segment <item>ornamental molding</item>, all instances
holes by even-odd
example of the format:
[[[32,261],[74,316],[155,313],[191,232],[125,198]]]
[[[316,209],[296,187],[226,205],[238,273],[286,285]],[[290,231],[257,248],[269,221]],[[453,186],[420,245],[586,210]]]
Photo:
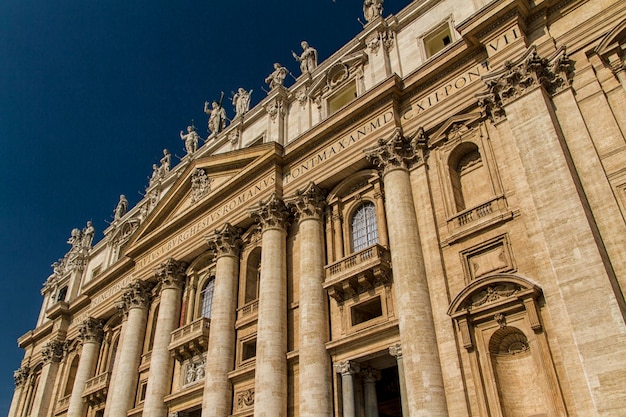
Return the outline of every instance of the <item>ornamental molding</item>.
[[[240,409],[250,408],[254,405],[255,397],[255,392],[254,388],[250,388],[237,394],[237,408]]]
[[[294,197],[290,198],[287,202],[287,206],[291,209],[299,220],[310,219],[315,219],[322,220],[324,213],[324,209],[326,206],[325,191],[318,187],[314,182],[310,182],[304,190],[297,190]]]
[[[393,170],[400,169],[408,170],[414,165],[422,161],[423,159],[421,154],[410,140],[403,135],[401,128],[396,128],[393,134],[387,139],[379,138],[377,147],[364,150],[367,158],[385,174]]]
[[[211,250],[215,251],[216,257],[217,258],[224,256],[228,256],[239,257],[240,251],[242,246],[241,231],[240,229],[233,226],[229,223],[225,223],[221,228],[216,229],[214,233],[206,238],[206,240]]]
[[[162,286],[162,289],[172,288],[177,289],[182,289],[186,279],[186,275],[185,273],[187,266],[186,262],[177,261],[172,258],[168,258],[165,262],[159,265],[154,271],[155,276]]]
[[[392,49],[394,44],[395,38],[395,32],[388,30],[382,30],[378,31],[371,34],[365,39],[365,43],[372,54],[377,55],[379,51],[381,46],[382,46],[388,51]]]
[[[44,345],[41,351],[42,356],[44,365],[52,363],[59,363],[63,359],[64,353],[64,343],[57,340],[53,340]]]
[[[85,320],[81,322],[78,328],[79,334],[78,338],[83,344],[88,342],[101,343],[103,339],[104,335],[103,326],[104,324],[102,320],[95,319],[95,318],[90,317]]]
[[[488,91],[478,95],[478,104],[492,121],[496,123],[504,119],[506,115],[504,107],[519,98],[538,87],[543,87],[548,94],[553,95],[571,86],[573,75],[573,61],[569,59],[564,47],[560,48],[551,58],[543,58],[539,56],[533,44],[522,57],[515,61],[505,61],[503,69],[483,77]]]
[[[288,222],[289,212],[282,199],[278,198],[277,194],[273,192],[269,199],[266,201],[261,200],[257,206],[257,207],[249,210],[249,214],[262,228],[263,232],[270,229],[277,229],[286,230],[288,226]]]
[[[401,344],[398,343],[393,345],[389,346],[388,350],[390,355],[394,357],[398,360],[402,358],[402,349]]]
[[[191,178],[191,195],[190,200],[191,204],[192,204],[200,200],[205,196],[211,191],[211,184],[213,181],[213,179],[207,176],[205,169],[201,168],[195,168],[192,173]]]
[[[152,295],[151,291],[153,287],[153,284],[137,279],[124,288],[120,300],[115,307],[125,316],[127,316],[131,308],[140,308],[147,309],[152,299]]]
[[[23,386],[21,385],[25,384],[30,374],[30,368],[27,366],[23,366],[14,371],[14,378],[16,387]]]
[[[342,376],[345,375],[352,375],[356,374],[360,371],[360,367],[356,362],[347,360],[349,361],[343,361],[336,364],[335,363],[335,368],[336,372],[341,374]]]

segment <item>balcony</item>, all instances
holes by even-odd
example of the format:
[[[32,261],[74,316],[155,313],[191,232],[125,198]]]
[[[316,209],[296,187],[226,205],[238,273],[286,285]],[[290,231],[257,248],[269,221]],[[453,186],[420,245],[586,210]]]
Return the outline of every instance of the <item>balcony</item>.
[[[249,302],[242,307],[237,310],[237,320],[242,319],[253,315],[257,313],[258,311],[258,299]]]
[[[210,323],[210,319],[202,317],[196,320],[191,323],[176,330],[171,333],[171,341],[168,347],[171,353],[177,360],[182,361],[207,351]]]
[[[504,196],[497,196],[486,202],[477,206],[462,211],[447,219],[447,227],[450,234],[445,243],[452,243],[463,237],[499,222],[508,220],[513,217],[513,213],[507,209],[507,204]]]
[[[105,372],[86,381],[84,390],[82,396],[89,405],[93,407],[105,403],[111,378],[111,372]]]
[[[70,394],[58,400],[57,403],[55,410],[55,414],[60,414],[63,412],[68,410],[71,394]]]
[[[375,244],[325,267],[325,280],[324,287],[328,292],[331,297],[341,303],[354,296],[367,291],[377,286],[391,283],[391,260],[389,251],[384,247],[378,244]]]

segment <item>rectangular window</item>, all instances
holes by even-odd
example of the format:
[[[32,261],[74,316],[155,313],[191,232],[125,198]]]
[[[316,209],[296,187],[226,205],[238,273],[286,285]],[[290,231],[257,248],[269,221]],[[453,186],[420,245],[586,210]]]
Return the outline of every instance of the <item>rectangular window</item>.
[[[357,97],[356,82],[352,81],[346,86],[342,88],[336,93],[328,99],[328,114],[330,115],[334,113],[346,105],[351,102]]]
[[[440,26],[427,35],[423,38],[424,46],[427,58],[431,57],[447,47],[448,45],[452,43],[453,38],[449,23],[447,21],[444,25]]]
[[[253,339],[242,343],[242,354],[241,361],[243,362],[253,358],[256,356],[256,339]]]
[[[382,309],[382,305],[381,301],[380,296],[374,298],[361,303],[356,305],[351,308],[351,322],[353,326],[370,321],[383,315]]]

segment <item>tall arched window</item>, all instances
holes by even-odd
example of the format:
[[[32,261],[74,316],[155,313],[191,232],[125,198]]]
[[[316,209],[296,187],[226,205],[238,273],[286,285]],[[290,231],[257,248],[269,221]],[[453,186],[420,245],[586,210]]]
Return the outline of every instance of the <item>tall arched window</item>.
[[[212,277],[207,280],[201,292],[201,316],[207,318],[211,318],[212,310],[212,302],[213,298],[214,288],[215,279]]]
[[[378,242],[378,231],[376,217],[376,210],[375,205],[371,202],[365,202],[357,209],[352,217],[351,221],[352,241],[353,251],[356,252]]]
[[[76,375],[79,362],[79,356],[75,355],[70,365],[70,366],[67,378],[64,392],[64,396],[70,395],[73,389],[74,382],[76,378]]]
[[[454,197],[454,200],[457,212],[471,208],[484,202],[492,197],[491,184],[478,147],[473,143],[467,142],[462,144],[455,149],[450,157],[449,164],[450,175]]]

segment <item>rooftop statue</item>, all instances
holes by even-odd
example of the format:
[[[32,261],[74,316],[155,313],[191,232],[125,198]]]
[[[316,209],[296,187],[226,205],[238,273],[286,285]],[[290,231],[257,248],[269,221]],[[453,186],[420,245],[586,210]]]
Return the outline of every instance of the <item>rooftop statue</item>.
[[[253,90],[247,91],[243,88],[240,87],[233,97],[232,102],[235,108],[236,116],[237,117],[241,116],[249,111],[250,102],[250,98]]]
[[[384,0],[364,0],[363,9],[364,16],[366,21],[369,22],[373,20],[382,15],[383,9],[382,3],[383,5]]]
[[[120,195],[120,198],[118,203],[114,211],[114,220],[118,220],[126,214],[128,206],[128,202],[125,196],[126,195]]]
[[[300,64],[301,74],[310,73],[317,67],[317,50],[309,46],[308,41],[302,41],[301,46],[303,50],[299,57],[295,52],[291,51],[293,56]]]
[[[149,186],[153,186],[161,177],[161,170],[159,166],[157,164],[153,164],[152,166],[153,172],[150,178],[149,182]]]
[[[82,240],[82,235],[80,230],[81,229],[75,228],[71,230],[71,235],[67,242],[68,244],[72,245],[72,249],[79,248]]]
[[[81,244],[83,248],[90,248],[92,244],[95,233],[95,229],[92,223],[92,221],[87,221],[85,228],[83,228],[82,233],[82,239]]]
[[[160,160],[160,164],[161,164],[159,168],[160,172],[161,175],[164,176],[170,171],[171,155],[168,149],[163,149],[163,155],[164,155]]]
[[[185,147],[188,155],[191,155],[197,151],[198,144],[200,137],[196,131],[194,126],[188,126],[187,129],[188,134],[184,134],[183,131],[180,131],[180,137],[185,143]]]
[[[274,70],[267,78],[266,76],[265,82],[269,85],[270,89],[274,89],[279,86],[282,87],[285,79],[288,72],[286,68],[281,66],[282,65],[278,63],[274,63]]]
[[[226,113],[224,109],[221,104],[222,99],[220,99],[220,102],[214,101],[212,103],[212,107],[213,108],[209,109],[209,102],[205,102],[204,108],[204,112],[209,115],[208,128],[212,134],[216,134],[220,132],[225,128],[226,124]]]

